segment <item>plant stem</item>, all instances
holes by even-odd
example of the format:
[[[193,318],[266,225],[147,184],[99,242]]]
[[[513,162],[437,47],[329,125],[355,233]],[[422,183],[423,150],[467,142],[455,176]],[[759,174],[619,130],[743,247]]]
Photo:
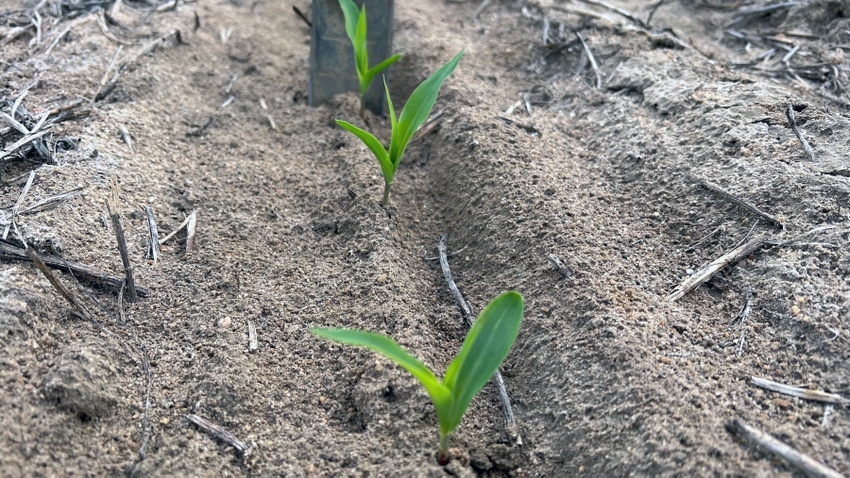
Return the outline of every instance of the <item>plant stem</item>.
[[[383,196],[383,206],[388,206],[389,202],[389,196],[391,183],[387,182],[386,181]]]
[[[440,441],[438,457],[438,462],[440,465],[444,465],[448,464],[449,460],[448,448],[449,440],[449,433],[441,434]]]

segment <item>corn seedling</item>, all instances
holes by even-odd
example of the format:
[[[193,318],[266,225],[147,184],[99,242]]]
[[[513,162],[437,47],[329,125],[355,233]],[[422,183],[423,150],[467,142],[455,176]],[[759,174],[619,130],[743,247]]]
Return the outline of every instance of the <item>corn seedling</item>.
[[[387,150],[374,135],[345,121],[335,120],[339,125],[356,136],[369,148],[379,161],[385,180],[383,199],[384,206],[388,205],[390,188],[396,171],[407,146],[414,134],[429,116],[443,82],[451,75],[465,51],[461,50],[456,56],[424,81],[414,90],[403,109],[400,115],[396,117],[388,88],[384,79],[384,84],[391,123],[391,136],[390,145]]]
[[[360,116],[363,117],[365,109],[365,96],[374,78],[381,72],[400,59],[402,55],[394,55],[386,59],[370,69],[369,66],[367,42],[367,30],[366,9],[365,5],[359,10],[353,0],[338,0],[344,16],[346,33],[353,45],[355,64],[359,82],[360,110]]]
[[[460,351],[449,366],[441,382],[430,369],[404,350],[393,340],[386,336],[357,330],[329,328],[313,328],[312,332],[320,337],[345,344],[364,347],[385,356],[408,371],[421,382],[433,401],[438,419],[440,432],[439,461],[444,465],[448,460],[448,436],[456,429],[472,399],[490,379],[507,355],[518,333],[523,313],[523,298],[518,292],[511,291],[502,294],[493,300],[481,313],[469,331]]]

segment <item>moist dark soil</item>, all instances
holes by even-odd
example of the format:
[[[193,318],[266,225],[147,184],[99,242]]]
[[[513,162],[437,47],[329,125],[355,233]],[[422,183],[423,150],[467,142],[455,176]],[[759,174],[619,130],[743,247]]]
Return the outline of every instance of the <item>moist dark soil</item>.
[[[142,2],[104,3],[105,10],[0,1],[0,111],[10,114],[17,98],[33,117],[64,106],[79,115],[52,124],[42,157],[33,148],[0,161],[3,226],[12,244],[23,238],[35,250],[121,277],[124,271],[106,204],[115,187],[135,282],[150,292],[136,301],[63,266],[53,272],[87,311],[87,318],[61,297],[32,263],[5,258],[0,264],[0,474],[7,476],[302,476],[306,475],[487,476],[802,476],[798,469],[727,430],[736,417],[845,475],[850,474],[850,415],[848,408],[784,395],[752,385],[753,376],[850,397],[850,117],[848,113],[850,1],[824,0],[788,3],[670,0],[653,11],[654,2],[616,1],[629,17],[594,3],[539,0],[395,2],[394,50],[405,56],[392,68],[391,92],[399,109],[416,85],[462,48],[467,52],[437,98],[436,117],[408,148],[392,188],[390,206],[380,206],[384,178],[367,148],[333,122],[336,117],[363,125],[354,93],[317,107],[307,105],[309,28],[291,9],[310,10],[309,2],[167,2],[158,9]],[[353,327],[388,334],[435,370],[444,371],[464,341],[465,326],[438,264],[436,244],[448,232],[451,272],[475,313],[506,289],[522,292],[527,303],[520,335],[502,370],[518,421],[506,431],[495,386],[489,385],[476,397],[453,437],[449,465],[436,463],[437,421],[430,399],[411,375],[374,353],[321,341],[308,331],[313,326]],[[667,295],[702,267],[756,236],[766,242],[676,301]],[[147,258],[150,239],[146,207],[151,209],[162,238],[195,213],[195,233],[190,241],[184,228],[163,244],[157,261]],[[249,448],[245,454],[203,432],[186,418],[193,413],[231,433]],[[0,118],[1,148],[22,137]],[[27,208],[76,187],[81,190],[47,208]],[[369,116],[369,127],[386,139],[390,120]],[[808,155],[789,124],[788,107],[814,154]],[[19,207],[15,207],[32,171],[34,180]]]

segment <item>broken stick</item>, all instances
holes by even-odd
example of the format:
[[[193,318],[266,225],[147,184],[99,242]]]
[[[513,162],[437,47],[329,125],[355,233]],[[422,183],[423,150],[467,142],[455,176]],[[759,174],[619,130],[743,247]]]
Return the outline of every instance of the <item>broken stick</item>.
[[[159,234],[152,207],[148,206],[146,209],[146,214],[148,221],[150,240],[149,251],[148,249],[149,256],[155,264],[158,261],[160,253]]]
[[[850,405],[850,400],[839,395],[821,391],[786,385],[766,379],[757,377],[751,377],[751,383],[755,386],[783,394],[809,400],[833,404],[846,405]]]
[[[770,435],[751,426],[736,418],[727,425],[727,430],[733,432],[766,450],[786,460],[787,462],[796,467],[809,477],[828,478],[842,478],[842,475],[811,457],[794,449]]]
[[[249,341],[248,350],[250,352],[255,352],[258,348],[258,340],[257,333],[255,325],[251,319],[248,319],[247,323],[248,331],[248,337]]]
[[[110,196],[106,201],[107,209],[111,219],[116,237],[120,254],[124,268],[126,285],[129,293],[128,300],[130,303],[138,301],[138,297],[133,276],[133,269],[130,260],[120,216],[117,212],[118,206],[118,191],[117,184],[113,183]]]
[[[790,102],[785,112],[791,128],[794,133],[802,145],[807,155],[811,161],[814,161],[814,151],[812,147],[809,143],[803,136],[797,124],[794,112],[793,106]]]
[[[762,234],[742,244],[719,257],[707,265],[702,267],[687,278],[670,293],[666,296],[666,300],[675,301],[679,299],[689,292],[695,289],[712,278],[717,273],[728,265],[736,263],[766,245],[777,245],[774,241],[769,240],[766,235]]]
[[[449,267],[447,255],[447,244],[448,234],[443,234],[440,239],[438,246],[441,268],[449,287],[457,301],[463,319],[467,329],[472,328],[473,318],[472,311],[460,292],[453,278]],[[522,445],[522,440],[518,433],[516,425],[516,421],[501,372],[497,370],[492,378],[496,384],[503,407],[506,430],[518,444]]]
[[[45,265],[51,268],[56,269],[68,270],[77,275],[83,276],[87,280],[108,288],[119,293],[124,282],[123,278],[112,276],[92,268],[86,265],[64,260],[62,258],[47,254],[40,254],[39,257]],[[15,260],[22,261],[31,260],[25,249],[7,241],[0,240],[0,260]],[[140,296],[148,296],[151,292],[146,288],[137,286],[137,291]]]
[[[602,83],[602,79],[599,67],[597,62],[593,54],[585,40],[579,31],[574,31],[575,34],[579,40],[590,62],[591,66],[596,78],[595,87],[597,89],[601,89]]]
[[[186,418],[191,422],[200,428],[200,430],[208,434],[214,438],[227,444],[234,448],[244,459],[251,455],[251,451],[250,447],[243,443],[232,434],[228,432],[219,426],[201,417],[194,414],[187,414]]]
[[[94,321],[91,315],[84,305],[77,301],[70,292],[58,279],[41,259],[35,251],[25,244],[25,252],[30,259],[48,280],[54,288],[84,319]]]
[[[550,253],[547,257],[556,267],[558,271],[563,277],[568,279],[573,276],[573,271],[567,266],[554,254]]]
[[[188,218],[188,222],[186,227],[187,231],[185,250],[187,254],[192,252],[195,248],[195,237],[197,221],[197,211],[193,211]]]
[[[735,204],[764,219],[773,225],[784,230],[785,226],[783,222],[752,205],[732,194],[727,192],[719,187],[702,179],[696,178],[695,179],[698,183],[705,188],[717,194]]]

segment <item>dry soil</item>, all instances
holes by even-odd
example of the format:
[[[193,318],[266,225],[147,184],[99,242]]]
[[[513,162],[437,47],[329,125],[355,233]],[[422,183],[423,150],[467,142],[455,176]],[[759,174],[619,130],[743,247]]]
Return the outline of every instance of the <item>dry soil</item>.
[[[398,1],[395,7],[395,50],[405,56],[392,70],[391,93],[400,106],[418,83],[463,47],[467,53],[437,100],[439,115],[410,147],[396,176],[389,208],[379,205],[383,183],[377,163],[357,139],[334,125],[335,117],[362,124],[353,93],[317,108],[307,105],[309,30],[291,6],[309,13],[309,1],[181,1],[156,13],[143,3],[103,4],[111,14],[102,28],[84,2],[41,4],[41,32],[26,24],[37,4],[3,0],[0,28],[0,110],[9,114],[16,98],[34,115],[76,101],[88,115],[53,125],[48,144],[71,137],[77,149],[57,149],[50,165],[9,157],[0,164],[2,205],[7,224],[31,170],[36,173],[22,208],[80,186],[83,190],[49,209],[17,215],[19,233],[33,248],[119,276],[123,270],[105,203],[115,181],[135,279],[151,293],[137,302],[64,269],[55,272],[94,319],[82,320],[30,262],[0,262],[0,476],[281,476],[452,475],[529,476],[799,476],[797,469],[729,432],[728,424],[737,417],[845,475],[850,474],[850,413],[844,408],[782,395],[751,385],[752,376],[850,396],[850,117],[848,113],[850,1],[812,0],[766,10],[767,1],[668,0],[645,23],[655,2],[616,1],[632,18],[585,1]],[[495,388],[485,386],[452,439],[452,460],[445,468],[436,463],[437,423],[428,396],[407,373],[372,353],[323,342],[308,332],[313,325],[355,327],[389,334],[435,370],[444,370],[461,345],[466,330],[434,256],[442,233],[448,233],[452,273],[475,312],[504,290],[521,291],[527,306],[519,338],[502,369],[519,425],[506,432]],[[770,241],[675,302],[666,297],[682,280],[742,242],[761,235]],[[146,259],[149,237],[145,207],[151,207],[163,237],[196,212],[196,235],[189,253],[185,229],[164,244],[158,261]],[[251,449],[245,455],[202,432],[185,417],[193,413],[226,429]],[[789,104],[815,155],[808,157],[785,117]],[[389,120],[370,117],[370,126],[386,138]],[[121,71],[104,95],[100,80]],[[595,70],[575,32],[580,33],[598,66]],[[250,351],[248,330],[255,328],[259,347]],[[550,260],[552,253],[565,264],[563,275]]]

